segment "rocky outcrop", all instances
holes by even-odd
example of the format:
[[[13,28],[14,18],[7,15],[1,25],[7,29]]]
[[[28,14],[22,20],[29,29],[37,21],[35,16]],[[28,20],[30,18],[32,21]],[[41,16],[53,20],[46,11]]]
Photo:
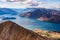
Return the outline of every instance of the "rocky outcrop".
[[[53,15],[51,16],[49,21],[58,22],[60,22],[60,16],[58,15]]]
[[[37,34],[37,33],[34,32],[30,30],[26,29],[21,26],[20,26],[15,23],[10,21],[7,21],[0,24],[0,40],[50,40],[52,39],[47,38]]]
[[[39,29],[35,29],[35,32],[40,35],[44,37],[47,37],[54,38],[54,40],[60,40],[60,33],[55,31],[48,31]]]
[[[52,16],[48,18],[46,17],[41,17],[37,19],[43,21],[53,22],[60,23],[60,16],[58,15],[52,15]]]
[[[22,14],[19,16],[25,17],[29,18],[31,14],[30,12]],[[24,15],[25,15],[26,16],[24,16]]]

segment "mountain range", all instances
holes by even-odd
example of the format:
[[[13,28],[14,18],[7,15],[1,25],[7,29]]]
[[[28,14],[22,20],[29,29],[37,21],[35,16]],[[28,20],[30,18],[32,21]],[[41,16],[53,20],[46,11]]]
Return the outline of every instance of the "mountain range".
[[[55,22],[59,22],[60,24],[60,10],[49,9],[43,8],[30,8],[22,9],[18,9],[6,8],[0,8],[0,15],[8,14],[11,15],[19,15],[23,17],[29,17],[27,18],[37,19],[42,21]]]
[[[29,18],[36,19],[44,21],[56,22],[60,22],[60,11],[58,10],[49,9],[41,8],[32,8],[33,11],[26,12],[27,13],[20,14],[21,17],[25,17]],[[33,10],[33,9],[34,9],[35,10]]]
[[[15,10],[8,8],[0,8],[0,15],[8,14],[13,15],[17,15],[17,12]]]

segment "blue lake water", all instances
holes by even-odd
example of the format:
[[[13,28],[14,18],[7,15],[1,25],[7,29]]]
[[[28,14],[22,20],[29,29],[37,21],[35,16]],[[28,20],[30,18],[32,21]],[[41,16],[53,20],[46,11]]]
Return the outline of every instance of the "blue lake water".
[[[33,30],[37,28],[45,30],[51,31],[51,30],[60,32],[60,24],[58,23],[46,22],[40,21],[35,19],[23,18],[19,16],[15,16],[16,19],[10,19],[11,22],[12,21],[18,24],[19,25],[20,25],[28,29]],[[5,19],[8,20],[9,20],[9,19]]]

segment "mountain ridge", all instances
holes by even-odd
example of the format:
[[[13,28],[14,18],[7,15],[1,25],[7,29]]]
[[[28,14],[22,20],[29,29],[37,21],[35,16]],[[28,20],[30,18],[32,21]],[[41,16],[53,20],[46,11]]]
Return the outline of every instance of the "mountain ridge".
[[[20,14],[21,17],[25,17],[34,19],[38,19],[41,20],[40,17],[42,17],[43,21],[48,21],[53,22],[60,22],[60,15],[60,11],[56,10],[48,9],[41,8],[39,9],[37,8],[36,10],[27,12],[27,13]],[[57,20],[55,17],[59,18]],[[51,20],[46,20],[46,19],[50,19]],[[52,18],[53,17],[54,15],[54,18]],[[56,16],[56,15],[57,15],[58,16]],[[53,19],[53,20],[52,21],[52,19]],[[57,21],[54,21],[55,20]],[[59,20],[59,21],[58,21],[58,20]]]
[[[20,26],[15,23],[10,21],[7,21],[0,24],[0,40],[44,40],[48,39],[49,40],[49,38],[45,38],[40,35],[39,35],[36,33],[30,30],[24,28]]]
[[[17,12],[12,9],[8,8],[0,8],[0,15],[9,14],[13,15],[17,15]]]

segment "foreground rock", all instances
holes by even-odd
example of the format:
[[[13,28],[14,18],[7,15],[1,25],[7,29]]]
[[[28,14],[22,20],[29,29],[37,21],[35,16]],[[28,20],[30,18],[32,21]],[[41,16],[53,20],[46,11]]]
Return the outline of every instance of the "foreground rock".
[[[45,37],[43,37],[40,35],[39,35],[36,33],[30,30],[24,28],[18,25],[13,22],[9,21],[7,21],[5,22],[0,24],[0,40],[51,40],[53,39],[49,39]]]

